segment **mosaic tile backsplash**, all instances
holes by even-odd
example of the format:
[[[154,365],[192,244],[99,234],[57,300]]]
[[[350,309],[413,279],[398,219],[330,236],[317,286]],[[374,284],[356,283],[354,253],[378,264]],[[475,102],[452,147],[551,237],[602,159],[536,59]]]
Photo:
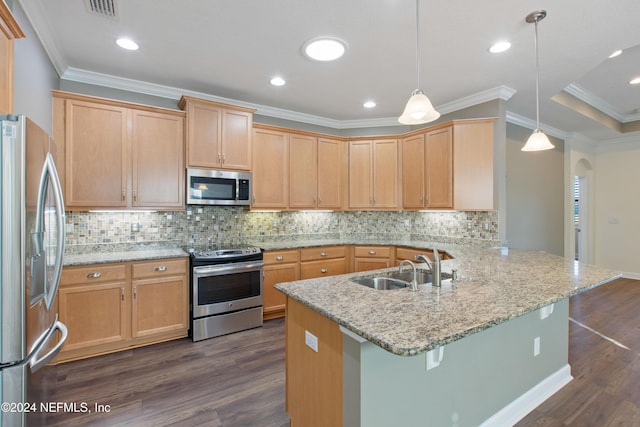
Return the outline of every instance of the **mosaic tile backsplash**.
[[[162,212],[66,212],[66,242],[68,251],[72,251],[75,245],[154,243],[185,248],[199,248],[242,243],[246,241],[276,240],[356,238],[364,241],[388,237],[429,240],[463,244],[494,243],[498,238],[498,214],[494,211],[462,212],[455,211],[433,212],[416,212],[412,211],[386,212],[362,211],[344,212],[252,212],[239,207],[189,207],[184,211]]]

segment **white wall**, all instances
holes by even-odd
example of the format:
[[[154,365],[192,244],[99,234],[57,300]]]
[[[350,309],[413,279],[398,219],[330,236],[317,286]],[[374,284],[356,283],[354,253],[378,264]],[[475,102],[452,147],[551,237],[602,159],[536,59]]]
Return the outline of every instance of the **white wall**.
[[[522,152],[521,150],[532,131],[507,122],[506,143],[506,237],[511,247],[546,251],[553,254],[564,256],[564,205],[565,182],[564,169],[564,142],[552,137],[556,149],[539,152]]]
[[[636,136],[617,143],[607,142],[600,142],[596,158],[595,209],[595,263],[601,266],[621,271],[628,277],[640,278],[640,190],[637,186],[640,182],[640,136]]]

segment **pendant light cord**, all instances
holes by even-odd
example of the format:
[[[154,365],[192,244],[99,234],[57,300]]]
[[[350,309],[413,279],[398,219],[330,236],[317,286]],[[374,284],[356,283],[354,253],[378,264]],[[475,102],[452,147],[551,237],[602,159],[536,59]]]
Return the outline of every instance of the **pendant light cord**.
[[[538,23],[539,19],[536,19],[534,24],[535,32],[534,42],[536,58],[536,129],[540,131],[539,110],[539,63],[538,40]]]
[[[416,85],[416,89],[420,89],[420,78],[419,53],[419,34],[420,36],[419,27],[419,0],[416,0],[416,79],[417,83]]]

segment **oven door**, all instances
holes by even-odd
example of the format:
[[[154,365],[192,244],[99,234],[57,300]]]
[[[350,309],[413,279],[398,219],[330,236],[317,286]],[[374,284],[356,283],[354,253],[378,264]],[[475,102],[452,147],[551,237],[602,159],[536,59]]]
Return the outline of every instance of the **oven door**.
[[[192,303],[193,319],[211,315],[226,313],[249,308],[262,306],[263,299],[262,295],[263,281],[263,261],[251,261],[250,262],[230,263],[226,264],[194,267],[192,281],[193,290]]]

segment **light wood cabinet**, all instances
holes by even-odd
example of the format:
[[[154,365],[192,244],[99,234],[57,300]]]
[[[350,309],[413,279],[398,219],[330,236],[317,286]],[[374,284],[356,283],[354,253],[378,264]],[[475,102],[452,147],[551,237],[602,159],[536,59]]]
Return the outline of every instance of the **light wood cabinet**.
[[[187,267],[187,261],[183,259],[150,261],[132,264],[132,337],[143,337],[174,332],[182,332],[189,329],[189,295]]]
[[[354,265],[353,272],[359,272],[380,269],[389,267],[392,265],[393,257],[393,247],[383,246],[354,246]]]
[[[304,248],[300,250],[300,279],[306,279],[348,273],[347,254],[347,248],[344,246],[323,246],[325,247]]]
[[[300,278],[299,267],[299,255],[298,250],[285,250],[281,251],[264,251],[264,259],[263,298],[263,318],[266,320],[281,317],[285,315],[285,311],[286,295],[274,289],[275,284],[297,280]]]
[[[187,167],[197,167],[240,170],[251,170],[252,146],[252,126],[254,109],[241,107],[187,96],[182,96],[179,102],[179,107],[186,111],[187,121],[186,143],[187,161]]]
[[[494,210],[493,191],[493,119],[474,119],[472,120],[457,120],[420,133],[408,136],[402,140],[402,154],[403,166],[402,170],[403,204],[404,209],[445,209],[468,210]]]
[[[254,128],[253,133],[253,151],[252,170],[253,178],[252,185],[253,191],[251,207],[260,209],[267,208],[284,209],[288,208],[289,182],[289,137],[287,133],[274,130]]]
[[[398,207],[399,181],[398,170],[398,139],[383,139],[379,140],[349,141],[349,209],[393,209]]]
[[[184,258],[129,263],[99,264],[88,266],[71,266],[63,269],[58,299],[60,320],[69,328],[69,339],[55,361],[59,362],[79,359],[187,336],[188,328],[188,260]]]
[[[0,2],[0,114],[13,114],[13,63],[13,40],[17,38],[24,38],[25,35],[15,18],[9,9],[5,2]]]
[[[184,209],[184,112],[154,108],[100,98],[54,91],[54,138],[62,148],[65,158],[65,166],[61,174],[65,195],[65,204],[69,210],[104,209]]]
[[[289,151],[290,155],[289,164],[290,169],[289,184],[289,209],[342,209],[342,194],[343,146],[340,140],[324,138],[318,138],[306,135],[290,134],[289,139]]]

